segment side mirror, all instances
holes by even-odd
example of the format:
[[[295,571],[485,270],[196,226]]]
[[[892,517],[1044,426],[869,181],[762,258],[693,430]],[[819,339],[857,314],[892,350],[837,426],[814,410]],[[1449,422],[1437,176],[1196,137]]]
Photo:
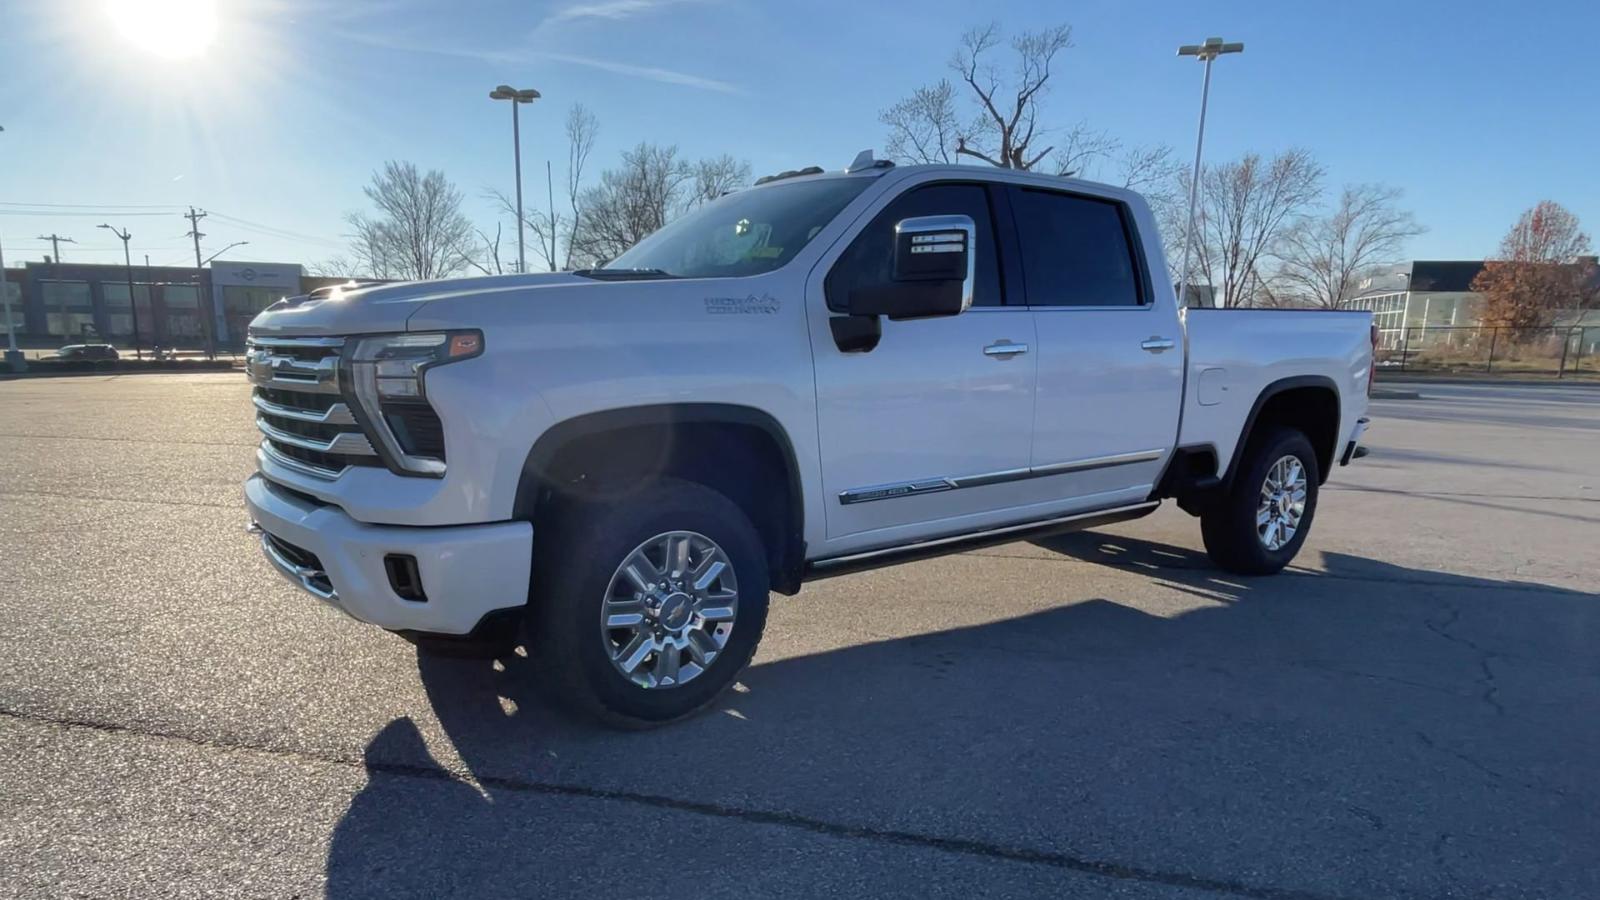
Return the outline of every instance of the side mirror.
[[[850,314],[858,316],[884,315],[894,319],[955,315],[967,310],[971,305],[974,280],[976,227],[971,217],[964,215],[910,217],[897,223],[895,229],[893,280],[886,284],[864,286],[851,291],[848,300]]]

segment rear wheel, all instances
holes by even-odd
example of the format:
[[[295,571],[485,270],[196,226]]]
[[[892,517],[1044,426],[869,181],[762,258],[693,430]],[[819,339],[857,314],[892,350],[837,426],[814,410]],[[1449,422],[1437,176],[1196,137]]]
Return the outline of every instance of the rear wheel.
[[[769,589],[765,554],[758,533],[740,508],[715,490],[690,482],[663,480],[613,503],[574,503],[548,526],[549,539],[536,539],[534,585],[528,621],[530,655],[553,699],[581,713],[624,727],[648,727],[686,717],[716,700],[751,659],[764,629]]]
[[[1305,434],[1292,428],[1275,427],[1251,440],[1228,493],[1202,515],[1202,534],[1208,555],[1218,567],[1239,574],[1270,574],[1280,571],[1294,558],[1305,541],[1314,516],[1318,494],[1319,472],[1316,454]]]

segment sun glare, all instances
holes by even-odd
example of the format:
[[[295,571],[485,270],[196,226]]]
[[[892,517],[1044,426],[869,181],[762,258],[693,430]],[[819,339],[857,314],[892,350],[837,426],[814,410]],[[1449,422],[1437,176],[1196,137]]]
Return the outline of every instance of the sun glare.
[[[159,57],[176,60],[195,57],[204,53],[215,40],[218,25],[216,3],[212,0],[110,0],[107,7],[115,28],[122,38],[141,50]]]

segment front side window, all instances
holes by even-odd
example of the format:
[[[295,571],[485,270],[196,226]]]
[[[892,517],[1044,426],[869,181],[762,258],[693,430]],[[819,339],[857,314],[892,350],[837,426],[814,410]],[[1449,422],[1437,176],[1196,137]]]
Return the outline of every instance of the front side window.
[[[699,208],[666,225],[606,265],[602,270],[655,270],[674,277],[733,277],[757,275],[778,269],[796,256],[842,209],[871,183],[871,178],[843,177],[780,183],[731,194]]]
[[[1029,306],[1136,306],[1144,301],[1122,206],[1115,202],[1045,190],[1015,189],[1012,198]]]
[[[886,284],[894,279],[895,224],[906,218],[943,215],[968,215],[976,225],[973,306],[997,306],[1003,303],[995,236],[987,190],[982,184],[929,184],[910,190],[890,202],[855,239],[835,263],[826,280],[826,293],[829,307],[837,312],[847,310],[849,293],[856,288]]]

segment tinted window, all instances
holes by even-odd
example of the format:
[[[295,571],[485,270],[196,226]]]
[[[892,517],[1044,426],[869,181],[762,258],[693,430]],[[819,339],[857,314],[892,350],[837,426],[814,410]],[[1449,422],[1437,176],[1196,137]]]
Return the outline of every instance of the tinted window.
[[[1001,305],[1002,296],[993,225],[986,189],[978,184],[937,184],[916,188],[898,197],[879,213],[836,262],[827,279],[826,292],[830,308],[840,311],[846,309],[849,292],[856,287],[886,283],[893,279],[894,225],[904,218],[938,215],[967,215],[973,219],[976,229],[975,283],[973,305]]]
[[[872,181],[866,178],[820,178],[758,187],[724,196],[664,226],[608,264],[607,268],[659,269],[679,277],[733,277],[759,274],[777,269],[788,262]]]
[[[1136,305],[1142,300],[1134,258],[1131,251],[1120,203],[1037,190],[1015,190],[1012,195],[1028,301],[1032,306],[1091,306]]]

